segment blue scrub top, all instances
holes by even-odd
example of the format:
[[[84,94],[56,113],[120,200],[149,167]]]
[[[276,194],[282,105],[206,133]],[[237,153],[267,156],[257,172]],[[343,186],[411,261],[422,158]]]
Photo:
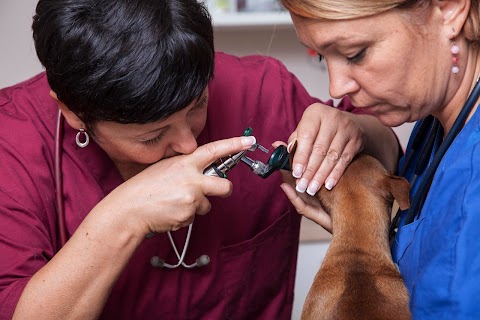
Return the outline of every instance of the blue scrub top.
[[[474,115],[461,131],[446,153],[437,170],[419,217],[410,224],[404,225],[406,212],[402,212],[400,225],[392,247],[392,254],[394,261],[398,265],[411,297],[410,306],[414,319],[480,319],[480,149],[480,112],[476,111]],[[414,168],[419,156],[418,150],[408,165],[404,176],[411,181]],[[411,199],[422,179],[420,175],[411,189]],[[402,160],[399,167],[402,167],[411,150],[412,137],[408,145],[406,155]],[[412,133],[413,138],[418,130],[418,122]],[[436,145],[432,153],[431,158],[439,146]]]

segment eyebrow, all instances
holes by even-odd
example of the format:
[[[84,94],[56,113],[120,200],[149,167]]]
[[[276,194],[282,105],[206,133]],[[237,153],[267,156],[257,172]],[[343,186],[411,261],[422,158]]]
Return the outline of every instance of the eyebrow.
[[[324,51],[328,49],[330,47],[337,44],[338,42],[347,41],[352,37],[342,36],[344,35],[340,36],[339,36],[333,40],[324,43],[318,47],[319,51]],[[306,47],[308,47],[305,43],[301,42],[300,43]]]
[[[191,109],[193,109],[198,106],[202,104],[207,98],[207,94],[204,94],[200,97],[199,97]],[[143,133],[139,135],[138,136],[138,137],[142,136],[156,132],[160,131],[168,127],[168,124],[167,126],[161,127],[148,132]]]

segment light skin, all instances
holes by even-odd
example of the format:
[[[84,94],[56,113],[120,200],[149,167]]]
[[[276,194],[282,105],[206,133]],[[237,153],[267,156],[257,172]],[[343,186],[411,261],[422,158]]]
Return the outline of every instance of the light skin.
[[[330,93],[334,98],[349,97],[355,106],[372,112],[381,123],[390,126],[396,126],[421,119],[431,114],[438,118],[447,133],[450,129],[475,83],[480,72],[478,49],[467,45],[465,39],[456,30],[461,30],[468,14],[469,1],[435,1],[428,18],[417,25],[396,9],[370,17],[339,21],[307,19],[292,15],[292,17],[300,42],[322,55],[326,60],[330,77]],[[298,211],[331,231],[331,219],[313,199],[296,194],[290,185],[284,184],[282,187]],[[460,72],[456,74],[451,73],[452,59],[450,51],[454,37],[461,49],[459,57]]]
[[[233,187],[227,179],[205,176],[202,171],[218,158],[247,149],[255,142],[255,137],[239,137],[214,142],[198,147],[195,139],[204,126],[206,115],[206,106],[199,106],[194,103],[183,110],[158,123],[143,125],[120,125],[112,123],[100,123],[95,126],[96,139],[112,158],[124,177],[128,180],[115,189],[94,207],[62,249],[41,269],[30,279],[17,305],[14,319],[65,319],[69,318],[90,319],[98,318],[113,286],[133,253],[148,233],[173,231],[191,224],[196,214],[207,214],[211,206],[206,196],[229,196]],[[59,102],[59,106],[70,126],[76,129],[86,126],[65,105]],[[158,142],[145,144],[145,140],[155,139],[165,130]]]
[[[133,253],[148,233],[174,231],[189,225],[197,214],[207,214],[211,208],[207,196],[229,197],[233,187],[227,179],[205,176],[202,171],[218,158],[247,149],[255,142],[255,137],[239,137],[214,142],[198,147],[196,139],[205,126],[207,110],[206,101],[207,89],[204,95],[182,110],[161,121],[147,124],[121,124],[110,122],[97,122],[93,128],[95,141],[111,158],[126,181],[114,190],[96,205],[60,251],[30,279],[17,305],[14,319],[65,319],[69,318],[90,319],[98,318],[116,281]],[[359,141],[366,136],[363,132],[373,131],[375,127],[367,131],[362,128],[363,120],[353,121],[353,116],[336,110],[334,114],[325,112],[325,121],[331,124],[332,114],[341,124],[350,123],[345,127],[333,128],[332,140],[348,141],[353,137]],[[77,130],[87,126],[58,99],[53,91],[50,96],[55,99],[69,126]],[[304,124],[305,131],[315,131],[307,128],[311,125]],[[363,142],[356,141],[355,145],[363,146]],[[330,107],[320,106],[326,110],[334,110]],[[376,122],[376,128],[382,127]]]

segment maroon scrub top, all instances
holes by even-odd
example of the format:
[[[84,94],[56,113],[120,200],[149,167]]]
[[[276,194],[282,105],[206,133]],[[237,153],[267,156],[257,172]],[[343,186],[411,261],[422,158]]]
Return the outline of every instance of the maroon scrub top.
[[[278,172],[265,180],[253,174],[247,166],[240,164],[227,174],[234,186],[233,194],[227,198],[211,198],[212,209],[208,215],[196,217],[185,262],[192,263],[202,254],[208,254],[211,260],[209,265],[199,268],[156,269],[150,265],[150,257],[158,256],[173,264],[178,261],[166,235],[161,233],[150,239],[145,239],[135,252],[116,284],[102,314],[103,319],[290,319],[294,295],[294,284],[299,236],[300,218],[280,188],[281,178]],[[54,132],[58,107],[49,94],[50,88],[44,73],[0,92],[0,319],[10,319],[21,294],[30,277],[50,260],[59,249],[54,186]],[[209,87],[210,96],[206,126],[199,138],[199,144],[240,135],[250,126],[258,142],[272,150],[271,143],[277,140],[286,140],[299,121],[305,108],[317,100],[313,99],[299,82],[278,60],[258,56],[241,58],[220,53],[216,55],[215,76]],[[65,212],[69,237],[93,207],[123,181],[112,161],[92,140],[87,148],[81,149],[75,145],[75,131],[65,123],[62,157]],[[186,228],[173,233],[178,248],[182,250],[186,233]],[[256,150],[250,157],[267,161],[267,156]],[[117,259],[112,255],[110,263],[115,264]]]

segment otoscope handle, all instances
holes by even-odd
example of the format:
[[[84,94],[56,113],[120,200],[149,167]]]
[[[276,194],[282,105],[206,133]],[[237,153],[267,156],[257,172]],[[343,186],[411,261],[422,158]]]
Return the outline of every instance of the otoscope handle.
[[[226,173],[234,167],[237,166],[236,165],[245,154],[247,151],[247,149],[236,154],[221,158],[216,161],[204,170],[204,175],[211,176],[217,176],[222,178],[226,178]]]

